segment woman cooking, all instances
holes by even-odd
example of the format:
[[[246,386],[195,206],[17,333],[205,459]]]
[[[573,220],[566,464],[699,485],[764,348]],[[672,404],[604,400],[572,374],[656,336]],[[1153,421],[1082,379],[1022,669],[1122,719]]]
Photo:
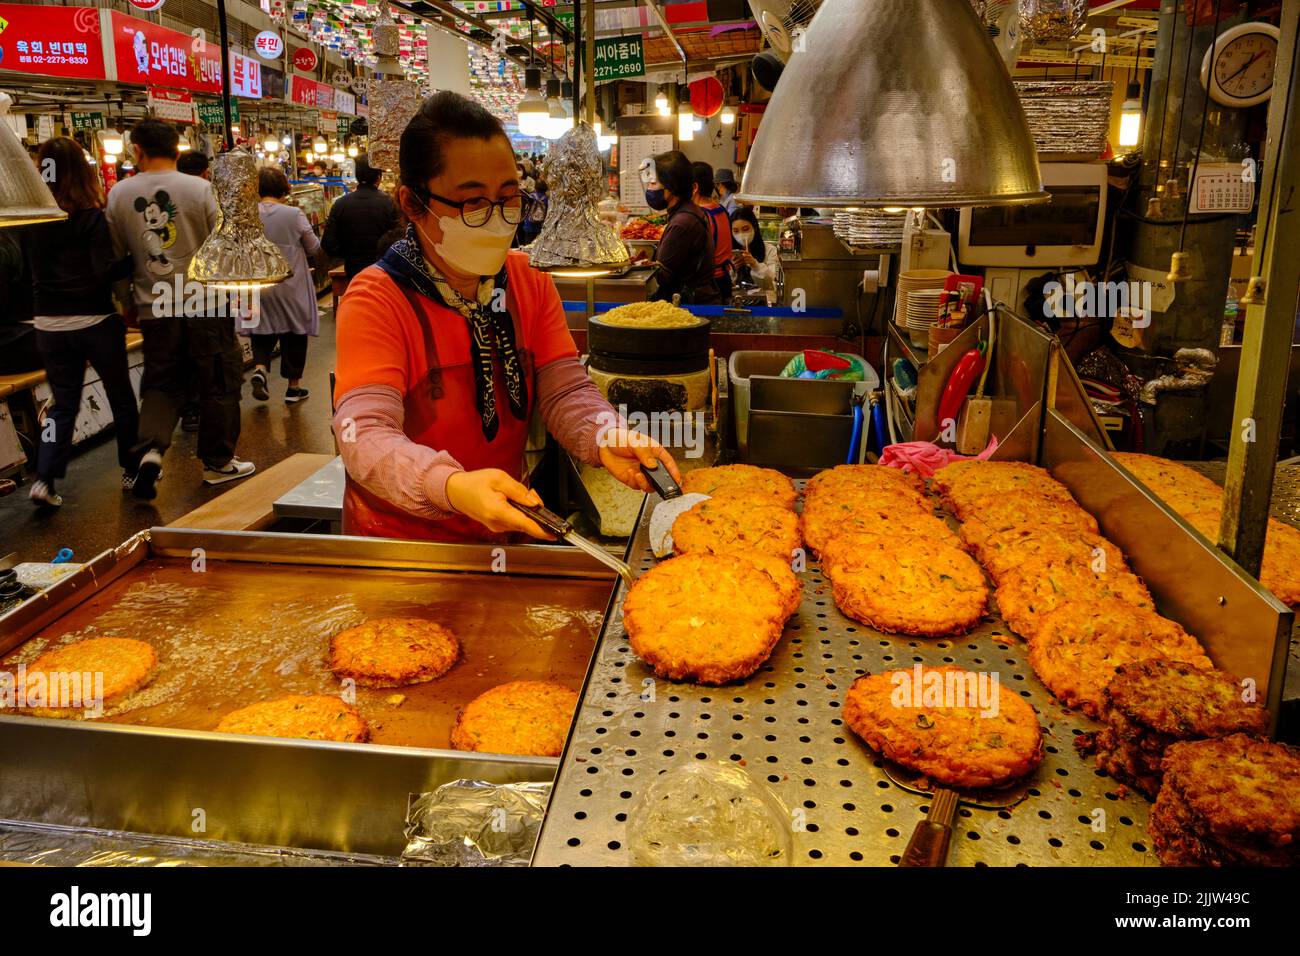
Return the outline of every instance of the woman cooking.
[[[650,491],[639,467],[662,461],[676,478],[678,471],[670,455],[652,439],[628,430],[588,378],[566,325],[562,303],[550,277],[529,267],[527,255],[509,250],[525,206],[514,153],[501,123],[474,101],[447,91],[428,98],[402,134],[399,153],[400,181],[396,199],[410,224],[405,236],[353,280],[339,306],[335,430],[347,473],[343,523],[346,534],[451,541],[497,540],[514,531],[545,539],[543,530],[508,502],[539,506],[541,499],[521,482],[529,422],[535,409],[564,448],[582,461],[604,467],[626,486]]]

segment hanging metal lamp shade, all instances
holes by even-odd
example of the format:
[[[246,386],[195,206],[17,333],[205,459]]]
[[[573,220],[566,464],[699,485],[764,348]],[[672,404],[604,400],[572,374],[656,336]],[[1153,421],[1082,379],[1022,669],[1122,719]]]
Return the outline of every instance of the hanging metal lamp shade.
[[[767,107],[743,180],[739,199],[754,204],[825,207],[925,206],[933,208],[1046,201],[1033,140],[1012,81],[985,28],[969,3],[950,0],[826,0],[807,30],[801,50],[793,54]]]
[[[278,246],[267,238],[258,210],[257,167],[253,156],[245,148],[237,148],[217,156],[211,168],[212,184],[216,194],[219,212],[217,225],[190,261],[187,273],[189,279],[220,289],[249,290],[270,286],[289,278],[292,269]]]
[[[68,216],[58,205],[36,166],[4,117],[12,101],[7,94],[0,93],[0,228],[63,219]]]

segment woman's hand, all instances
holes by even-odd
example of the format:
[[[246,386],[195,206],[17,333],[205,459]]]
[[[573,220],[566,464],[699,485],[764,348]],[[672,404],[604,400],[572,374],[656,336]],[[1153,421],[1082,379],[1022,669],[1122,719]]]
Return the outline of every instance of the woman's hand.
[[[551,536],[532,520],[509,504],[512,500],[528,506],[542,506],[542,501],[536,493],[497,468],[457,472],[447,480],[446,491],[448,501],[456,511],[482,524],[494,533],[521,531],[535,538],[552,541]]]
[[[656,441],[641,433],[624,428],[610,428],[601,435],[599,453],[602,466],[620,482],[635,490],[650,493],[654,491],[640,469],[642,465],[652,469],[661,461],[679,485],[682,477],[671,454]]]
[[[759,264],[756,259],[749,251],[745,250],[740,253],[740,259],[743,265],[751,268],[751,269]]]

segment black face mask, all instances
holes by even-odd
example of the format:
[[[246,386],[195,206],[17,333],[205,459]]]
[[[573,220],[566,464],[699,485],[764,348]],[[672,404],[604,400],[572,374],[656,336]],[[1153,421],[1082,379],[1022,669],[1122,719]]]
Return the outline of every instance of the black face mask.
[[[647,204],[652,210],[661,211],[668,209],[668,202],[665,191],[662,187],[657,189],[648,189],[644,192]]]

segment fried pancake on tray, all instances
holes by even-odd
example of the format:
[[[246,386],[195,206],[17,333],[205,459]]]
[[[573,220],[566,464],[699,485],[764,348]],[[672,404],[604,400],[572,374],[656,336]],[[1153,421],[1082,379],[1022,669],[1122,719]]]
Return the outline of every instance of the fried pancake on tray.
[[[798,516],[792,511],[778,505],[759,503],[751,499],[721,497],[701,502],[677,517],[672,526],[673,551],[678,555],[696,553],[733,554],[766,553],[788,562],[801,544]]]
[[[1201,669],[1182,661],[1155,659],[1119,666],[1103,693],[1100,717],[1106,724],[1093,743],[1097,766],[1154,800],[1162,780],[1161,764],[1166,748],[1177,741],[1224,737],[1235,733],[1266,734],[1270,717],[1262,705],[1243,701],[1241,684],[1220,671]]]
[[[451,745],[455,750],[539,756],[560,756],[580,697],[570,688],[555,683],[536,681],[517,681],[497,686],[475,698],[461,712],[451,733]]]
[[[1022,462],[991,462],[976,460],[954,462],[937,472],[932,482],[932,488],[940,493],[946,506],[961,518],[979,501],[990,496],[1026,493],[1063,502],[1074,502],[1068,490],[1044,469]]]
[[[907,535],[951,536],[947,524],[935,517],[926,500],[913,498],[910,493],[876,497],[870,501],[855,500],[851,497],[822,496],[806,499],[801,517],[801,529],[804,542],[819,555],[834,536],[847,532],[878,535],[886,538]]]
[[[966,547],[978,554],[986,541],[993,536],[1017,528],[1050,528],[1066,530],[1078,529],[1094,534],[1100,533],[1096,520],[1073,501],[1067,502],[1030,492],[990,493],[970,501],[960,517],[961,525],[959,536]]]
[[[745,560],[754,565],[765,574],[777,589],[782,611],[782,620],[786,619],[797,611],[802,601],[803,590],[801,581],[792,569],[790,561],[760,552],[751,552],[742,556]]]
[[[781,636],[790,603],[769,575],[752,563],[738,558],[694,553],[662,562],[639,578],[623,603],[624,625],[633,651],[663,677],[705,684],[721,684],[749,676],[767,660]]]
[[[294,695],[252,705],[229,713],[222,718],[216,728],[217,732],[266,736],[349,742],[366,742],[370,736],[368,726],[355,707],[334,696],[324,695]]]
[[[836,606],[846,615],[883,632],[930,636],[943,636],[966,633],[979,622],[987,607],[987,590],[982,573],[972,559],[951,539],[916,537],[890,541],[875,535],[846,533],[834,537],[823,556],[823,567],[831,579]]]
[[[733,464],[693,470],[683,476],[682,486],[684,493],[698,493],[717,498],[738,498],[776,505],[793,511],[797,495],[793,482],[786,476],[775,470],[743,464]]]
[[[911,491],[919,495],[924,494],[924,484],[918,475],[904,472],[900,469],[875,465],[851,465],[845,464],[822,471],[809,480],[805,488],[805,497],[851,491],[871,492],[888,488]]]
[[[1127,608],[1154,610],[1154,601],[1140,578],[1126,570],[1109,567],[1105,573],[1094,573],[1087,564],[1057,564],[1040,558],[1027,560],[1018,567],[1003,574],[996,591],[998,609],[1012,630],[1031,643],[1045,615],[1066,604],[1089,605],[1098,610],[1122,609]]]
[[[337,677],[353,679],[358,685],[368,687],[398,687],[427,682],[442,676],[454,665],[460,654],[460,645],[455,635],[438,624],[423,619],[385,618],[372,620],[340,632],[331,641],[330,669]]]
[[[1052,527],[1022,526],[991,536],[982,543],[977,557],[994,582],[999,582],[1028,561],[1040,561],[1047,565],[1072,564],[1090,568],[1100,573],[1108,570],[1127,571],[1128,567],[1122,552],[1105,538],[1082,529]]]
[[[1164,782],[1150,819],[1150,830],[1157,853],[1165,865],[1293,866],[1300,862],[1300,749],[1236,733],[1224,738],[1174,743],[1167,749],[1163,764]]]
[[[25,690],[29,713],[34,716],[57,718],[81,717],[98,703],[108,707],[145,685],[151,678],[157,663],[157,654],[151,644],[133,639],[109,637],[89,639],[47,650],[27,666]],[[95,701],[97,675],[102,675],[102,699]],[[49,704],[70,704],[74,706],[43,706]]]
[[[1117,452],[1111,454],[1114,459],[1159,497],[1164,498],[1171,492],[1186,498],[1199,498],[1213,502],[1222,497],[1222,488],[1211,479],[1178,462],[1142,454]]]
[[[1196,668],[1208,670],[1213,667],[1200,644],[1176,623],[1148,610],[1129,608],[1114,602],[1080,599],[1063,603],[1043,618],[1039,630],[1030,640],[1029,662],[1039,679],[1066,706],[1078,708],[1090,716],[1098,717],[1105,689],[1121,665],[1159,658],[1185,662]]]
[[[962,788],[998,787],[1031,773],[1042,760],[1041,728],[1033,708],[1016,693],[983,677],[986,696],[996,687],[996,696],[979,701],[980,675],[952,666],[921,668],[921,689],[914,688],[917,668],[860,677],[845,695],[844,718],[850,728],[885,758],[923,774],[938,784]],[[942,692],[927,696],[926,688],[942,687]],[[937,697],[942,706],[932,705]]]

